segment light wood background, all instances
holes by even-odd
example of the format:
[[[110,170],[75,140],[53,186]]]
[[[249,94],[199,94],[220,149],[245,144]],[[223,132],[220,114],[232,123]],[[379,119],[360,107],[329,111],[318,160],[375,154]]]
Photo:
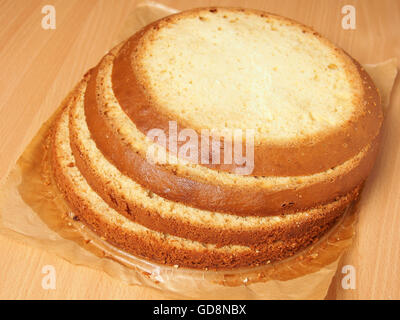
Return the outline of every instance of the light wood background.
[[[43,121],[49,117],[72,87],[89,67],[94,66],[108,49],[124,24],[128,14],[135,6],[137,1],[123,0],[0,0],[0,179],[5,176]],[[385,124],[383,146],[374,172],[365,191],[371,203],[365,211],[361,205],[361,213],[355,244],[340,265],[352,264],[356,271],[356,290],[343,290],[340,283],[343,276],[339,271],[327,295],[331,299],[400,299],[400,84],[399,79],[393,91],[391,107]],[[320,0],[222,1],[182,1],[161,1],[167,5],[182,9],[198,6],[215,5],[228,5],[257,8],[290,17],[309,25],[350,53],[362,63],[374,63],[396,56],[400,65],[400,0],[368,0],[349,1]],[[19,244],[5,238],[0,238],[0,299],[38,299],[129,298],[136,299],[164,298],[162,292],[136,287],[130,287],[100,272],[84,267],[74,266],[59,258],[43,251]],[[48,3],[56,7],[57,30],[45,30],[41,29],[42,7]],[[350,3],[356,7],[356,30],[343,30],[341,26],[341,7]],[[57,273],[57,290],[44,290],[41,286],[43,265],[53,265]],[[373,197],[377,189],[384,190],[384,197]]]

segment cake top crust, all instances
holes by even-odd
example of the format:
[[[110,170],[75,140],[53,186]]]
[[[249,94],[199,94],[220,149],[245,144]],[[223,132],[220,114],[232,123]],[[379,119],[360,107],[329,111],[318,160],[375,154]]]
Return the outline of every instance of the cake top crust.
[[[322,133],[342,125],[356,112],[356,104],[362,97],[362,86],[354,75],[357,71],[348,58],[336,51],[335,47],[320,37],[296,24],[274,16],[262,16],[254,12],[219,9],[215,11],[205,10],[194,13],[177,16],[156,29],[150,29],[143,35],[132,63],[140,70],[150,99],[172,119],[196,129],[254,129],[258,139],[271,142],[290,141]]]
[[[113,91],[121,107],[138,129],[145,134],[154,129],[164,131],[169,144],[171,122],[176,123],[178,134],[186,129],[193,130],[200,137],[203,130],[210,130],[219,142],[220,162],[210,162],[214,151],[205,156],[209,161],[198,163],[215,170],[257,176],[301,176],[325,171],[335,167],[356,155],[379,134],[383,118],[379,94],[371,79],[358,62],[310,28],[292,20],[260,11],[234,8],[199,8],[168,16],[145,27],[127,40],[113,63],[112,82]],[[243,170],[243,163],[225,159],[224,143],[227,139],[223,132],[227,129],[229,134],[237,130],[241,131],[239,142],[247,152],[247,142],[253,145],[254,160]],[[169,151],[178,155],[187,140],[182,140],[175,149],[167,145]],[[199,143],[197,155],[203,153]],[[247,130],[252,132],[250,142]]]

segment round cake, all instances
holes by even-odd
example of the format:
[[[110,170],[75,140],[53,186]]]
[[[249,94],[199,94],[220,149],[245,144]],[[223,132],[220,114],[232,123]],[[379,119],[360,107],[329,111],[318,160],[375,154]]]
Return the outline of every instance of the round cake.
[[[287,258],[321,238],[340,218],[351,203],[357,199],[376,157],[383,118],[378,91],[368,75],[357,61],[309,28],[286,18],[255,10],[231,8],[200,8],[176,14],[150,24],[106,54],[96,67],[90,70],[72,92],[54,126],[52,161],[55,179],[75,215],[99,235],[120,249],[158,263],[192,268],[225,269],[255,266]]]

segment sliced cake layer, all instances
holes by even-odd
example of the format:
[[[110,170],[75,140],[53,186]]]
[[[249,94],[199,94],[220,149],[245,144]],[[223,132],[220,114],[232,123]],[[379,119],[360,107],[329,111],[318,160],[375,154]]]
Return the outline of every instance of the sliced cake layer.
[[[189,240],[154,231],[130,220],[119,214],[105,203],[102,199],[89,185],[78,169],[69,142],[68,110],[67,106],[53,128],[52,161],[55,178],[58,186],[65,196],[76,216],[92,229],[97,234],[116,246],[132,254],[160,263],[185,267],[197,268],[220,269],[253,266],[285,258],[293,254],[302,248],[317,240],[318,236],[313,238],[299,239],[291,241],[278,241],[253,248],[247,246],[233,245],[219,246]],[[329,229],[332,223],[322,228],[321,233]],[[70,104],[77,98],[73,96],[70,100]]]
[[[121,171],[151,191],[165,198],[205,210],[224,212],[244,216],[253,215],[264,216],[295,212],[331,202],[347,194],[363,183],[371,169],[376,155],[379,138],[379,134],[357,154],[340,165],[323,172],[306,176],[290,177],[262,177],[246,176],[213,170],[201,165],[180,162],[164,165],[149,161],[147,150],[156,145],[141,132],[122,109],[112,90],[111,77],[114,60],[119,48],[117,47],[101,61],[99,65],[92,72],[85,97],[85,114],[92,137],[103,154]],[[168,152],[167,157],[173,157]]]
[[[231,129],[254,129],[254,170],[249,174],[257,176],[302,176],[323,172],[339,165],[358,154],[377,136],[383,119],[378,92],[370,78],[360,65],[344,52],[306,26],[285,18],[253,10],[224,8],[202,8],[181,13],[167,17],[151,24],[130,38],[124,45],[114,63],[112,78],[113,91],[122,108],[141,132],[146,133],[155,128],[163,130],[169,136],[169,121],[177,121],[179,132],[185,129],[195,130],[199,135],[202,129],[218,130]],[[230,163],[222,161],[216,164],[200,163],[214,169],[236,173],[242,168],[242,163]],[[221,143],[221,156],[225,146]]]
[[[200,8],[164,18],[149,25],[105,55],[98,65],[88,72],[69,97],[53,127],[51,161],[56,183],[76,216],[98,235],[122,250],[158,263],[193,268],[226,269],[255,266],[287,258],[321,238],[340,218],[358,197],[363,184],[372,168],[378,149],[382,119],[379,94],[368,75],[355,60],[307,27],[285,18],[253,10],[225,8]],[[242,173],[248,162],[226,162],[229,153],[227,139],[221,132],[234,129],[244,131],[250,129],[254,132],[254,167],[251,172]],[[210,150],[203,152],[201,144],[193,144],[202,161],[190,161],[177,154],[187,146],[185,139],[178,141],[175,149],[170,124],[176,122],[176,133],[186,129],[199,138],[202,130],[207,129],[217,141]],[[147,134],[154,129],[164,133],[165,145],[160,137],[155,141]],[[246,148],[250,140],[242,135],[233,147]],[[215,154],[223,155],[220,162],[209,163]],[[167,162],[158,162],[164,156]]]
[[[277,241],[290,241],[305,237],[312,238],[319,235],[326,225],[330,224],[338,218],[349,204],[358,195],[359,187],[357,187],[351,192],[329,204],[319,206],[305,211],[283,216],[267,217],[244,217],[192,208],[178,202],[174,202],[160,197],[122,173],[110,162],[105,158],[92,139],[86,122],[83,103],[86,83],[84,80],[77,90],[77,97],[71,107],[70,114],[70,136],[71,144],[78,168],[91,186],[110,206],[128,218],[154,230],[198,241],[220,245],[233,244],[240,244],[256,246]]]

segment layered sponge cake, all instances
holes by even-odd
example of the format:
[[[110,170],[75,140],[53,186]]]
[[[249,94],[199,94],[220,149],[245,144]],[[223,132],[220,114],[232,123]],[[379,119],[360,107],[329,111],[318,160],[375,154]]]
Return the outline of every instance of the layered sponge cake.
[[[222,269],[254,266],[287,258],[316,241],[334,225],[358,195],[375,161],[383,117],[378,92],[368,75],[354,59],[306,26],[285,18],[253,10],[226,8],[201,8],[166,17],[147,26],[108,53],[97,66],[88,72],[72,93],[54,127],[52,161],[56,182],[76,215],[100,236],[125,251],[158,263],[194,268]],[[186,141],[172,145],[171,122],[175,123],[177,132],[193,132],[200,136],[203,131],[211,132],[215,143],[210,150],[200,150],[200,144],[195,144],[202,161],[189,161],[180,155]],[[252,129],[252,149],[247,149],[250,141],[247,135],[241,135],[238,143],[243,151],[253,150],[252,169],[245,171],[243,162],[227,161],[226,144],[228,138],[222,132]],[[147,135],[153,129],[164,131],[167,143],[163,144]],[[159,162],[148,153],[150,149],[165,155],[168,162]],[[221,161],[213,162],[216,149]]]

